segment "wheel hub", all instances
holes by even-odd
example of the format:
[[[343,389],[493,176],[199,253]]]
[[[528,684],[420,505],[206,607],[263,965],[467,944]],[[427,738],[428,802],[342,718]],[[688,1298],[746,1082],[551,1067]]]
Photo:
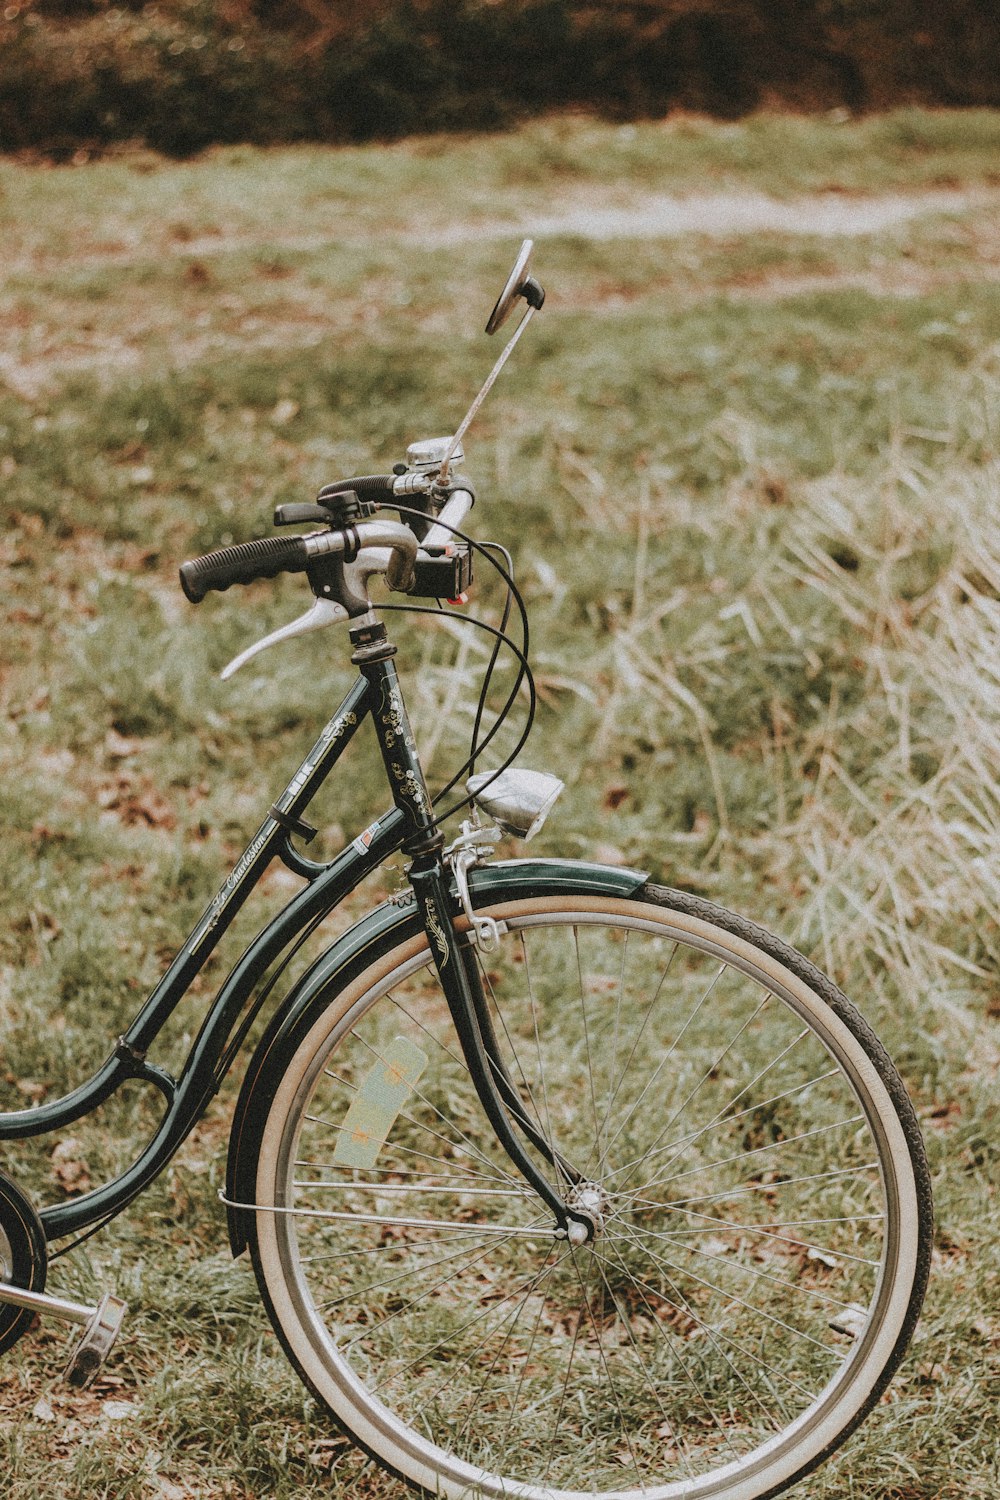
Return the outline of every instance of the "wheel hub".
[[[611,1205],[610,1197],[600,1183],[589,1181],[584,1181],[574,1185],[566,1199],[566,1205],[571,1211],[585,1215],[590,1221],[593,1227],[593,1233],[586,1238],[595,1239],[603,1230],[606,1217]],[[569,1226],[569,1237],[572,1243],[583,1243],[584,1239],[576,1237],[572,1232],[575,1227],[584,1228],[577,1222]]]

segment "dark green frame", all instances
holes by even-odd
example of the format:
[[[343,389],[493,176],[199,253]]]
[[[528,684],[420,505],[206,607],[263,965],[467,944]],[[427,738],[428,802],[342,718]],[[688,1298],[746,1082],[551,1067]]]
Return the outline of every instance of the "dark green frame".
[[[47,1240],[77,1233],[118,1213],[158,1175],[193,1128],[233,1064],[271,987],[253,995],[270,968],[311,924],[326,915],[389,855],[402,848],[412,859],[407,871],[419,922],[428,935],[430,949],[477,1094],[502,1147],[564,1230],[576,1219],[590,1236],[592,1222],[564,1200],[579,1173],[546,1143],[525,1110],[500,1058],[468,933],[454,924],[460,908],[414,741],[384,625],[370,618],[350,630],[360,675],[183,944],[172,963],[106,1061],[86,1083],[60,1099],[24,1111],[0,1114],[0,1142],[59,1131],[93,1110],[128,1081],[149,1083],[163,1095],[167,1108],[150,1141],[128,1168],[110,1181],[76,1199],[43,1209],[39,1217]],[[261,930],[219,988],[177,1079],[146,1058],[150,1047],[275,857],[308,881],[305,887]],[[371,718],[395,805],[329,863],[308,860],[291,844],[292,834],[307,830],[301,816],[366,718]],[[229,1178],[244,1179],[239,1143],[246,1133],[246,1085],[237,1110],[235,1155],[231,1150]],[[555,1173],[551,1182],[524,1145],[532,1144]],[[298,996],[294,990],[273,1018],[279,1027]],[[643,883],[644,875],[621,872],[629,886]],[[234,1246],[244,1237],[231,1223]]]
[[[164,1096],[167,1108],[152,1138],[137,1159],[117,1177],[74,1200],[46,1208],[40,1214],[47,1240],[75,1233],[120,1211],[158,1175],[191,1131],[231,1067],[252,1018],[243,1015],[254,990],[274,962],[311,922],[327,913],[418,830],[409,774],[424,781],[409,735],[403,744],[381,720],[387,705],[401,701],[394,667],[388,660],[364,669],[210,903],[109,1057],[88,1081],[62,1098],[23,1111],[0,1113],[0,1141],[23,1139],[61,1130],[95,1109],[123,1085],[134,1080],[151,1084]],[[327,864],[307,860],[292,846],[289,825],[299,820],[366,717],[372,716],[383,752],[402,773],[393,788],[395,805]],[[147,1059],[147,1051],[177,1007],[256,885],[276,856],[309,882],[253,940],[218,990],[177,1079]]]

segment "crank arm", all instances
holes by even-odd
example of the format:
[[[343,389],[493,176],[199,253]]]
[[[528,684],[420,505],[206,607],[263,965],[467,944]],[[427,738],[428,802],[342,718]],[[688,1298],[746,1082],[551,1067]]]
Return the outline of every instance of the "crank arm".
[[[33,1291],[5,1282],[0,1282],[0,1303],[17,1306],[38,1314],[52,1315],[65,1321],[85,1326],[91,1321],[98,1309],[44,1293]]]

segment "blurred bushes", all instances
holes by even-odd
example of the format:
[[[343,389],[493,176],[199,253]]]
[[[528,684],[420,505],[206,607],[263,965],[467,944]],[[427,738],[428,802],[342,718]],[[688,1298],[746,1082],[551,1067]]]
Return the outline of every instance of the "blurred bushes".
[[[106,4],[99,0],[0,0],[0,150],[38,149],[57,156],[128,139],[181,155],[215,142],[362,141],[424,131],[494,128],[549,108],[585,107],[620,119],[654,115],[681,108],[735,117],[759,106],[868,109],[902,104],[1000,105],[1000,8],[989,0],[711,0],[627,0],[620,4],[565,0],[163,0],[160,4]]]
[[[233,28],[221,18],[215,5],[198,2],[146,7],[138,12],[103,7],[98,15],[51,16],[49,7],[6,6],[0,26],[0,149],[33,147],[57,155],[123,140],[141,141],[165,152],[186,154],[214,142],[285,141],[310,135],[304,83],[294,43],[256,24]],[[97,7],[76,5],[77,13]]]

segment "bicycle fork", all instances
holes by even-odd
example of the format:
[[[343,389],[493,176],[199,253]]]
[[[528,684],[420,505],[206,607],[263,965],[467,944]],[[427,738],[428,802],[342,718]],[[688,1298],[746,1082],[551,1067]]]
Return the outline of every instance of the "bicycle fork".
[[[370,618],[358,621],[350,632],[354,651],[351,659],[370,683],[374,726],[395,804],[405,817],[408,831],[401,848],[413,860],[407,872],[430,943],[431,952],[476,1092],[500,1143],[513,1164],[555,1216],[558,1233],[578,1245],[594,1238],[596,1221],[569,1201],[547,1180],[529,1155],[512,1122],[552,1167],[568,1192],[582,1182],[582,1175],[553,1148],[529,1116],[501,1058],[483,990],[470,934],[456,931],[454,920],[460,910],[451,893],[449,874],[443,855],[443,837],[433,818],[430,799],[394,665],[395,648],[380,621]]]
[[[447,871],[438,852],[415,860],[407,872],[430,940],[431,952],[470,1075],[485,1113],[503,1149],[525,1179],[554,1214],[558,1228],[572,1244],[580,1245],[594,1238],[595,1224],[590,1216],[566,1201],[538,1169],[512,1125],[512,1121],[555,1171],[567,1191],[583,1181],[582,1174],[545,1138],[526,1110],[499,1053],[498,1042],[483,990],[472,935],[456,931]]]

